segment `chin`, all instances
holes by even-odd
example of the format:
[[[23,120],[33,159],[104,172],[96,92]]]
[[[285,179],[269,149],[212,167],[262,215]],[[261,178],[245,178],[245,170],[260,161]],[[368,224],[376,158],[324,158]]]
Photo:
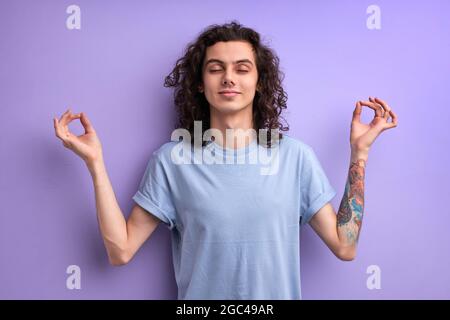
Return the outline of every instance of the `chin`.
[[[215,108],[218,112],[223,113],[232,113],[240,111],[244,109],[245,109],[245,107],[238,105],[228,104],[230,105],[222,105],[218,107]]]
[[[214,104],[218,107],[214,107],[218,112],[225,113],[230,113],[240,111],[245,109],[248,104],[236,103],[238,102],[233,101],[225,102],[221,101],[220,103]]]

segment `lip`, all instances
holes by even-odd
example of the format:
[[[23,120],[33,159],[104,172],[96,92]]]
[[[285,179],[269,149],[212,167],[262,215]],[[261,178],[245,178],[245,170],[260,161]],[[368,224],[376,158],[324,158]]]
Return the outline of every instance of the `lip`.
[[[218,93],[224,96],[229,97],[235,96],[241,93],[236,91],[230,90],[225,90]]]

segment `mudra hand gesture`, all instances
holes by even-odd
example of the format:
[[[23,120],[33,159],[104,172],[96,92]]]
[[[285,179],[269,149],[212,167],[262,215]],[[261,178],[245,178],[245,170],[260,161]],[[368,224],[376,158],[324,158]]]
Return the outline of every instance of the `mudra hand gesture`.
[[[101,143],[91,123],[86,114],[82,112],[77,114],[72,114],[70,107],[61,117],[58,121],[56,117],[53,119],[56,136],[61,139],[65,147],[71,150],[79,156],[89,165],[102,158],[102,148]],[[68,127],[69,123],[75,119],[79,119],[86,132],[84,134],[77,136],[70,132]]]
[[[396,115],[388,105],[387,103],[380,99],[369,97],[369,101],[359,101],[356,103],[356,107],[353,113],[353,117],[351,125],[350,142],[353,154],[360,154],[367,155],[372,144],[379,135],[385,130],[393,128],[397,126],[398,119]],[[365,124],[360,121],[360,117],[362,109],[362,106],[366,106],[376,111],[373,119],[369,124]],[[387,122],[390,117],[392,118],[392,122]]]

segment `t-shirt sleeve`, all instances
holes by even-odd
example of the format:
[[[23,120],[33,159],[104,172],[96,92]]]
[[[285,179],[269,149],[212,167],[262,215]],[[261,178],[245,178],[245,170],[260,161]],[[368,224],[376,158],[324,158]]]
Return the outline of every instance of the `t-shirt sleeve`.
[[[147,211],[161,220],[171,231],[177,224],[176,217],[176,212],[171,193],[169,183],[167,172],[164,168],[163,163],[159,155],[154,151],[147,165],[144,175],[141,180],[137,191],[132,199],[139,205]]]
[[[336,191],[331,185],[314,151],[311,147],[307,146],[303,150],[302,163],[300,173],[300,190],[301,194],[300,215],[300,224],[304,225],[308,223],[315,213],[336,196]]]

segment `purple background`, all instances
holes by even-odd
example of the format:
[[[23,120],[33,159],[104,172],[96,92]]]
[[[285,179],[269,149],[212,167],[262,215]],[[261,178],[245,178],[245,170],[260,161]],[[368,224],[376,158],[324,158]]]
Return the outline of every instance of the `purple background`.
[[[303,228],[301,254],[302,291],[304,299],[450,299],[450,218],[448,206],[450,171],[449,141],[450,1],[225,1],[1,1],[0,5],[0,157],[0,217],[0,299],[177,299],[172,263],[169,230],[161,225],[128,265],[119,268],[109,265],[97,223],[93,187],[90,175],[81,159],[64,147],[54,134],[52,118],[60,115],[70,106],[75,113],[83,111],[88,114],[102,141],[107,169],[120,207],[127,217],[134,203],[132,199],[152,151],[170,139],[174,114],[171,90],[163,87],[163,81],[186,46],[206,26],[236,19],[245,25],[256,29],[277,53],[286,76],[284,83],[289,96],[287,117],[291,135],[313,146],[337,194],[332,203],[337,211],[347,177],[350,152],[349,143],[350,123],[356,100],[377,96],[387,101],[400,118],[398,127],[382,133],[371,149],[366,173],[365,216],[356,260],[344,263],[336,258],[309,226]],[[68,30],[66,9],[71,3],[81,7],[81,30]],[[81,290],[68,290],[66,269],[71,263],[81,267]],[[368,30],[366,8],[374,3],[381,8],[381,30]],[[381,290],[368,290],[366,268],[377,264],[381,269]],[[364,108],[363,119],[367,124],[374,112]],[[83,131],[77,120],[70,127],[77,135]]]

